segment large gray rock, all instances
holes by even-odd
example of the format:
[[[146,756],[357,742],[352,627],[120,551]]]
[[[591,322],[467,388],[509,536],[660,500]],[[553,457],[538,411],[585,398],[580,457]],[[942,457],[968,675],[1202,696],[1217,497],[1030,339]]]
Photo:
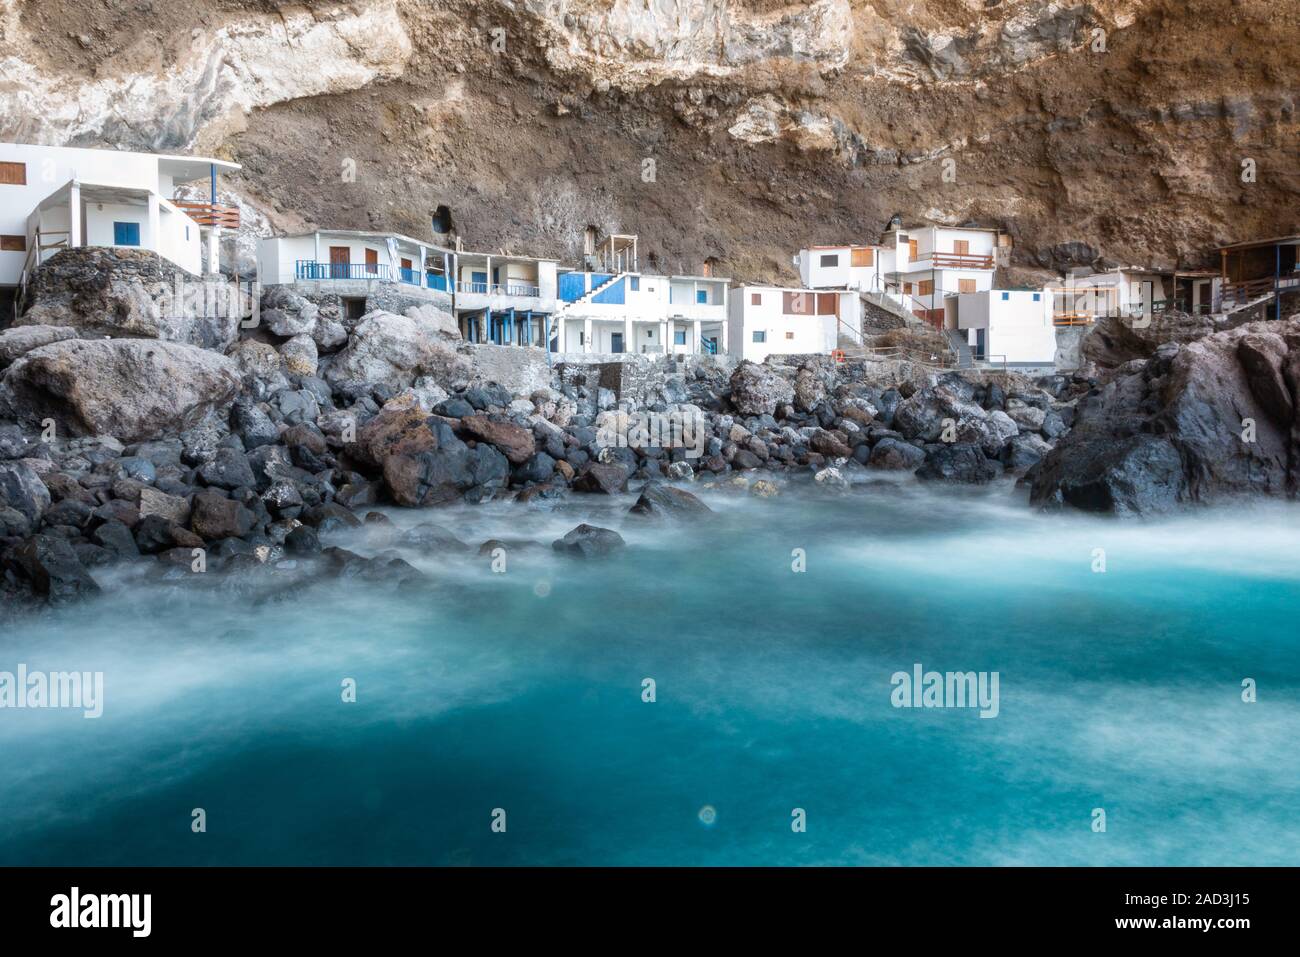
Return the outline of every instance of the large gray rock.
[[[244,389],[256,400],[264,400],[289,385],[284,359],[276,348],[268,343],[247,339],[236,344],[227,351],[227,355],[235,362],[244,378]]]
[[[0,370],[6,368],[21,356],[34,349],[55,342],[79,337],[78,331],[74,328],[45,325],[27,325],[14,327],[0,331]]]
[[[1003,446],[1018,430],[1013,420],[1000,411],[989,413],[972,400],[970,392],[960,387],[958,379],[921,389],[900,403],[894,413],[892,427],[908,439],[920,439],[926,443],[977,444],[987,455],[997,455]]]
[[[773,415],[779,404],[790,404],[794,398],[794,388],[790,382],[766,365],[761,365],[745,360],[733,372],[730,379],[731,401],[736,411],[744,415]]]
[[[374,312],[365,317],[357,326],[347,346],[332,359],[324,373],[326,379],[332,383],[349,380],[383,384],[400,390],[410,387],[418,376],[430,376],[438,383],[467,380],[471,373],[470,363],[445,341],[437,325],[425,319],[382,312]]]
[[[14,419],[38,425],[46,418],[54,418],[61,435],[108,435],[127,443],[147,440],[193,426],[211,410],[227,405],[237,393],[241,382],[238,367],[228,357],[179,343],[131,339],[108,340],[66,340],[32,350],[8,368],[0,381],[0,410],[6,409]]]
[[[43,512],[51,506],[51,494],[38,473],[23,461],[0,462],[0,507],[11,508],[24,515],[33,526],[39,521]]]
[[[1070,507],[1117,514],[1148,514],[1168,511],[1190,502],[1210,502],[1244,494],[1294,497],[1300,484],[1300,428],[1296,416],[1300,371],[1300,316],[1284,322],[1258,322],[1203,337],[1183,346],[1171,342],[1159,346],[1150,360],[1128,364],[1099,392],[1079,401],[1074,425],[1032,472],[1031,503],[1043,507]]]
[[[965,443],[935,446],[927,455],[926,461],[915,473],[918,479],[930,481],[940,481],[969,484],[984,484],[994,479],[999,471],[988,459],[978,445]]]
[[[52,534],[41,534],[28,539],[17,546],[9,554],[7,564],[32,583],[35,592],[46,597],[51,603],[59,603],[87,596],[99,592],[99,587],[81,563],[68,539]]]
[[[222,350],[237,339],[243,312],[227,299],[232,287],[219,279],[209,280],[190,274],[148,250],[98,247],[81,247],[59,251],[34,271],[28,290],[28,307],[14,326],[42,325],[75,328],[92,335],[157,339]]]
[[[262,295],[259,317],[260,323],[276,335],[287,338],[303,335],[313,336],[319,319],[320,309],[316,304],[298,295],[286,285],[277,284],[267,287]]]

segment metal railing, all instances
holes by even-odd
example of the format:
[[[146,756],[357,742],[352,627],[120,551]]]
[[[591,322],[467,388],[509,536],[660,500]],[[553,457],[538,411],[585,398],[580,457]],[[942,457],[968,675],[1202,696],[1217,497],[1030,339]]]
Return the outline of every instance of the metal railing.
[[[349,279],[372,280],[391,280],[390,270],[388,266],[374,263],[327,263],[301,260],[295,262],[295,278],[311,280],[344,280]]]
[[[540,297],[540,286],[520,283],[512,283],[496,284],[484,282],[468,281],[457,281],[456,286],[457,292],[496,295],[502,295],[520,297]]]

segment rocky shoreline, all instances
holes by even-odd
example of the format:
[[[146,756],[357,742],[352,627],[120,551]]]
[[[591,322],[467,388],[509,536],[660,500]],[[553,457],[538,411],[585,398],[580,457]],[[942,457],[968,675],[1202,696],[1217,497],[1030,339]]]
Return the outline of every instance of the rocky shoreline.
[[[709,359],[680,364],[661,358],[662,374],[633,398],[602,386],[598,366],[548,369],[549,386],[518,376],[528,389],[509,388],[488,376],[529,349],[461,344],[447,316],[423,305],[401,315],[378,309],[350,322],[282,289],[266,293],[262,322],[254,329],[198,324],[203,342],[103,336],[116,320],[137,334],[141,326],[119,294],[100,291],[98,303],[66,296],[28,312],[39,319],[0,332],[0,600],[22,604],[71,600],[99,592],[96,571],[121,562],[151,563],[159,577],[270,569],[283,562],[309,563],[317,572],[403,582],[420,577],[395,551],[364,557],[330,543],[339,530],[386,523],[380,505],[426,509],[507,499],[522,507],[551,505],[572,495],[640,495],[631,511],[652,518],[697,517],[709,508],[687,489],[692,484],[740,484],[757,496],[775,494],[783,477],[809,475],[818,489],[840,490],[874,472],[913,473],[918,481],[974,484],[1021,481],[1037,506],[1144,514],[1230,490],[1293,495],[1300,321],[1249,324],[1184,344],[1168,343],[1101,375],[1048,376],[1032,382],[1014,375],[944,372],[898,363],[793,356],[761,365]],[[556,552],[581,558],[605,556],[624,544],[616,532],[583,524],[552,544]],[[434,520],[403,534],[424,551],[462,552],[473,548]],[[1246,412],[1258,417],[1262,437],[1242,461],[1223,435]],[[674,442],[636,433],[647,416],[677,424]],[[93,333],[79,327],[95,314]]]

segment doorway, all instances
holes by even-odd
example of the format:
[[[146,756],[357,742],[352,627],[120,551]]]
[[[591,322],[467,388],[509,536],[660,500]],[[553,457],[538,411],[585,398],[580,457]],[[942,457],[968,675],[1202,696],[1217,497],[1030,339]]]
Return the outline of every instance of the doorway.
[[[330,263],[329,276],[336,279],[348,278],[350,259],[350,247],[330,246],[329,251],[329,259]]]

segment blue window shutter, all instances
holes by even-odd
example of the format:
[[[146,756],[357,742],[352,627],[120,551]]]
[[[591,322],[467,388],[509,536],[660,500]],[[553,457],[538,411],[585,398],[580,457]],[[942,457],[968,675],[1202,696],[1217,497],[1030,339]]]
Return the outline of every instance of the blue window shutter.
[[[140,227],[138,223],[128,222],[114,222],[114,245],[121,246],[140,246]]]
[[[684,330],[676,330],[674,333],[674,344],[679,345],[686,345],[686,334]]]
[[[707,290],[697,290],[696,295],[696,302],[699,304],[708,304],[708,294]]]
[[[1009,293],[1004,291],[1001,295],[1001,300],[1005,301],[1009,300]]]
[[[1037,302],[1042,300],[1041,299],[1041,295],[1038,293],[1034,293],[1033,296],[1033,301]]]
[[[639,291],[639,277],[630,277],[630,287],[632,291]]]

